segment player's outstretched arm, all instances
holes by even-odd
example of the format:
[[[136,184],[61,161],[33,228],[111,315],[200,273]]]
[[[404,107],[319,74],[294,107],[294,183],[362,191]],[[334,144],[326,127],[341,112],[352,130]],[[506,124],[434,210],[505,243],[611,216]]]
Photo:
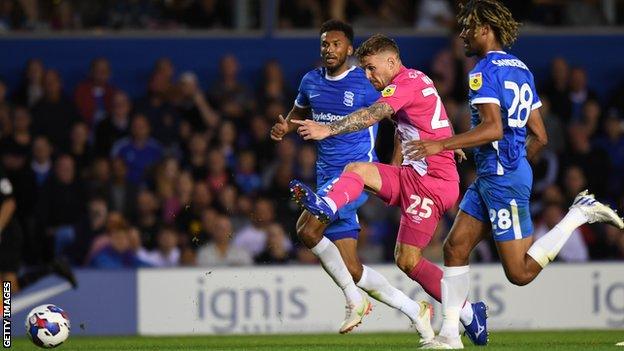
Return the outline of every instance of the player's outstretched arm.
[[[270,134],[271,138],[275,141],[281,141],[286,134],[293,132],[297,129],[298,125],[292,122],[291,120],[300,120],[308,118],[310,115],[310,108],[302,108],[294,106],[289,112],[286,118],[281,115],[278,116],[276,122],[271,129]]]
[[[301,125],[297,130],[304,140],[321,140],[331,136],[358,131],[369,127],[385,118],[390,118],[394,113],[393,108],[388,104],[384,102],[378,102],[368,107],[361,109],[350,114],[340,120],[330,124],[325,125],[309,120],[292,120],[292,122]]]
[[[474,128],[467,132],[455,135],[449,138],[435,141],[431,140],[419,140],[409,142],[406,153],[410,158],[415,160],[438,153],[445,150],[453,150],[478,146],[502,139],[503,133],[502,121],[500,113],[500,106],[490,103],[477,105],[481,119],[481,123]]]
[[[527,157],[530,161],[534,161],[543,147],[547,144],[548,138],[540,111],[537,109],[533,109],[530,114],[527,123],[527,125],[529,132],[526,143]]]

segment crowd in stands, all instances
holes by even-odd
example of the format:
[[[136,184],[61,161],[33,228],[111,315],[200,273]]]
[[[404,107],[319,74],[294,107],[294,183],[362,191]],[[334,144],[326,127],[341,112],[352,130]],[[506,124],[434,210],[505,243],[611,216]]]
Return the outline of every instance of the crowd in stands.
[[[0,0],[0,31],[19,31],[130,30],[245,29],[259,29],[268,24],[263,17],[267,6],[274,6],[277,11],[276,26],[281,29],[298,28],[316,28],[327,19],[334,18],[349,21],[359,28],[415,28],[419,29],[452,28],[454,24],[454,14],[458,1],[454,0],[278,0],[271,1],[251,0],[107,0],[92,1],[72,0]],[[624,3],[620,1],[596,0],[502,0],[515,16],[527,26],[600,26],[624,24]]]
[[[295,224],[300,212],[289,199],[288,181],[296,177],[314,186],[316,147],[293,134],[279,143],[269,139],[269,130],[278,115],[288,113],[296,91],[286,83],[278,62],[270,61],[263,66],[261,85],[252,88],[239,80],[240,61],[229,54],[221,59],[219,79],[202,84],[211,88],[201,91],[198,77],[192,72],[177,72],[175,63],[165,57],[154,63],[144,96],[132,99],[109,79],[115,68],[104,58],[95,58],[81,83],[71,87],[63,85],[63,77],[38,57],[25,62],[22,83],[13,87],[0,82],[0,165],[12,181],[17,205],[16,218],[24,233],[23,261],[26,265],[65,256],[73,265],[101,268],[316,263],[315,256],[296,239]],[[550,141],[534,168],[534,191],[532,204],[536,237],[544,233],[562,217],[574,196],[588,186],[600,199],[624,211],[624,86],[601,98],[592,90],[584,67],[571,67],[563,57],[552,60],[550,79],[537,82]],[[421,68],[432,77],[457,132],[469,129],[466,77],[474,61],[465,57],[458,40],[436,55],[430,66]],[[372,197],[360,212],[362,230],[358,244],[363,263],[391,262],[399,213]],[[611,226],[585,225],[575,232],[558,259],[568,261],[624,259],[624,236]],[[430,247],[424,252],[427,257],[440,260],[442,243],[457,209],[446,214]],[[393,125],[382,121],[376,149],[382,161],[388,161],[392,151]],[[480,244],[474,261],[487,262],[498,260],[491,241]],[[463,190],[475,177],[474,163],[470,160],[459,165]]]

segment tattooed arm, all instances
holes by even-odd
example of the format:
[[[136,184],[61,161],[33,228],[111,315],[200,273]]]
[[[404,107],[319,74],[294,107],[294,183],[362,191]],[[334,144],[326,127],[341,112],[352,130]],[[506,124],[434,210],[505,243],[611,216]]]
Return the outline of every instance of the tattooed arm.
[[[294,123],[299,124],[298,133],[302,136],[304,140],[321,140],[331,136],[358,131],[367,128],[385,118],[389,118],[395,113],[391,106],[384,102],[378,102],[366,108],[354,112],[348,115],[341,120],[327,125],[325,125],[309,120],[290,120]]]

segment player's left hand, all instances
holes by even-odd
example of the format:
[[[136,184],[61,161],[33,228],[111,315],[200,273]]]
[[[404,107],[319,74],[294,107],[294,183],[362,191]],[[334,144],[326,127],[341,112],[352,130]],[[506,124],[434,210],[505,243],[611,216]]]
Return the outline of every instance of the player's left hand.
[[[436,154],[444,150],[443,145],[441,141],[425,140],[415,140],[409,142],[406,149],[406,153],[409,158],[413,160],[418,160],[423,158],[429,156]]]
[[[323,140],[331,135],[329,127],[309,119],[304,120],[291,120],[291,122],[300,125],[297,130],[298,134],[305,140]]]
[[[467,156],[466,155],[462,149],[456,149],[455,151],[454,149],[455,158],[456,156],[457,163],[461,163],[462,161],[467,160]]]

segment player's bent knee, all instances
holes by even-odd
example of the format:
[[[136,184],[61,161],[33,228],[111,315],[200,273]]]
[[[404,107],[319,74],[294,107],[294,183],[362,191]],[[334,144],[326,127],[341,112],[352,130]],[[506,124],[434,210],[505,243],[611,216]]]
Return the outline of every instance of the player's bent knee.
[[[352,162],[348,164],[347,164],[344,169],[345,172],[351,172],[360,173],[364,171],[364,169],[362,168],[366,167],[366,163],[362,162]]]
[[[322,236],[322,232],[319,231],[306,225],[304,225],[297,228],[297,235],[308,248],[312,248],[321,240]]]
[[[395,259],[397,267],[402,271],[407,274],[411,273],[418,263],[420,259],[419,257],[415,257],[411,255],[410,255],[401,254],[397,255]]]
[[[508,279],[511,283],[517,286],[524,286],[530,283],[530,282],[536,277],[526,272],[522,272],[517,271],[513,272],[505,272]]]

